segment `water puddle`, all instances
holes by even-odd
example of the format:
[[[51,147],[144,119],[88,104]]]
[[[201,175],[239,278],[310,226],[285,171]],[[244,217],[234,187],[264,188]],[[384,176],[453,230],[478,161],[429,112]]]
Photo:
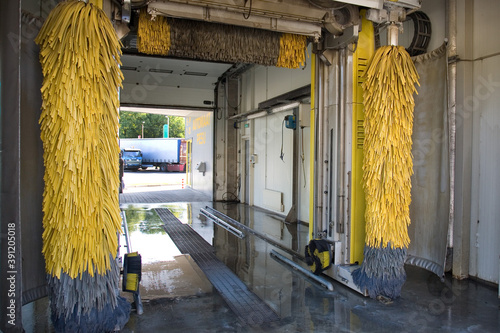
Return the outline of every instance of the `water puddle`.
[[[433,305],[439,302],[439,297],[430,293],[429,284],[431,273],[412,267],[407,268],[408,278],[401,298],[388,305],[365,297],[333,281],[334,290],[330,291],[278,262],[270,256],[271,251],[275,251],[307,268],[306,264],[289,254],[295,252],[302,256],[308,239],[308,225],[284,223],[284,217],[241,204],[229,204],[215,203],[210,206],[259,233],[244,231],[245,237],[241,239],[209,221],[199,217],[200,209],[206,206],[202,203],[171,204],[122,207],[127,213],[133,249],[138,250],[151,265],[145,264],[144,269],[148,271],[144,276],[150,281],[140,282],[145,286],[144,294],[153,297],[170,297],[176,293],[180,295],[207,295],[211,289],[201,287],[206,281],[204,274],[194,268],[189,256],[182,258],[168,236],[161,227],[162,223],[152,208],[169,208],[182,223],[188,224],[213,246],[217,257],[228,267],[262,300],[281,318],[279,323],[271,325],[262,331],[277,332],[314,332],[339,331],[344,332],[433,331],[443,327],[442,316],[428,314]],[[224,327],[229,323],[231,310],[225,309],[215,292],[210,296],[216,306],[204,298],[190,299],[185,304],[192,302],[193,308],[209,315],[211,320],[195,322],[204,327]],[[464,290],[450,303],[442,303],[444,314],[456,320],[449,321],[446,327],[460,329],[459,322],[472,324],[478,321],[473,317],[462,318],[459,313],[463,303],[469,299],[469,290]],[[485,305],[481,305],[494,321],[498,319],[498,307]],[[230,324],[232,331],[253,332],[252,328]],[[177,312],[176,316],[188,325],[191,320],[189,313],[182,315]],[[150,308],[149,319],[164,315]],[[490,292],[487,297],[495,304],[496,294]],[[498,328],[498,323],[489,321],[485,326]],[[488,292],[481,286],[470,297],[479,292]],[[445,284],[439,282],[440,287],[445,288]]]

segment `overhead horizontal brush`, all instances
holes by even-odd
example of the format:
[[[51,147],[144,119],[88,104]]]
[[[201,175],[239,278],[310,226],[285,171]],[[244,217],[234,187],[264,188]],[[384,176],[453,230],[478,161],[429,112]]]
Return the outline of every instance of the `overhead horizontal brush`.
[[[307,37],[303,35],[281,33],[267,30],[215,23],[158,16],[154,18],[144,9],[140,11],[137,34],[138,42],[138,52],[154,55],[173,56],[183,58],[234,63],[248,63],[289,68],[298,68],[304,65],[307,45]]]

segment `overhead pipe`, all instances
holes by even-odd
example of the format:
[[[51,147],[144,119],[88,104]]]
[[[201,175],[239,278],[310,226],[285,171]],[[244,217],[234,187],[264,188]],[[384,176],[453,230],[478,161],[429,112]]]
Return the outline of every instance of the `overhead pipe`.
[[[387,31],[387,37],[388,45],[397,46],[398,44],[399,27],[398,26],[396,23],[393,22],[388,26]]]
[[[322,210],[322,216],[321,221],[322,223],[320,231],[324,237],[328,236],[328,232],[330,219],[329,210],[331,203],[330,197],[333,189],[330,186],[331,169],[333,166],[331,162],[332,161],[332,157],[328,148],[330,147],[329,141],[330,135],[329,136],[328,113],[328,99],[330,87],[328,82],[329,78],[329,68],[332,63],[328,60],[327,62],[321,62],[321,96],[320,94],[321,117],[320,121],[322,125],[321,130],[322,156],[321,154],[322,180],[321,179]]]
[[[223,228],[232,234],[241,239],[242,239],[246,236],[243,232],[232,226],[223,220],[212,214],[206,210],[202,208],[201,210],[200,208],[200,213],[211,220],[215,223]]]
[[[456,151],[456,95],[457,73],[457,64],[455,60],[457,56],[457,32],[456,28],[457,20],[457,7],[456,0],[448,0],[448,45],[447,49],[448,63],[448,105],[449,127],[449,163],[450,196],[449,224],[448,229],[448,248],[453,248],[454,205],[455,173]],[[449,61],[451,58],[453,61]]]
[[[223,219],[234,226],[238,230],[236,227],[240,228],[253,235],[261,239],[275,247],[287,253],[300,260],[304,261],[305,259],[303,255],[299,253],[292,249],[287,248],[280,243],[269,237],[265,234],[257,231],[244,224],[243,224],[213,208],[208,206],[206,206],[204,210],[212,214],[220,219]]]
[[[337,178],[338,176],[337,199],[337,225],[336,229],[337,233],[345,233],[345,203],[346,197],[345,193],[346,177],[345,173],[346,167],[346,114],[347,88],[346,86],[347,82],[346,78],[347,64],[347,52],[346,48],[339,49],[339,66],[340,70],[339,81],[339,90],[340,99],[339,103],[338,120],[337,129],[338,127],[338,148],[337,152],[338,156],[338,171]]]
[[[316,225],[315,234],[316,238],[320,236],[323,229],[324,231],[323,220],[323,215],[324,175],[324,143],[325,121],[324,98],[323,90],[324,84],[323,80],[324,78],[323,62],[317,62],[317,88],[316,90],[318,93],[316,98],[317,102],[317,107],[316,126],[317,130],[316,137],[316,141],[317,153],[315,161],[316,176],[315,183],[315,215],[315,227]]]
[[[316,147],[315,145],[316,139],[316,104],[317,106],[316,97],[317,96],[316,89],[317,86],[316,81],[316,74],[317,68],[316,64],[317,56],[313,53],[311,57],[311,103],[310,122],[311,126],[310,131],[310,156],[309,160],[314,163],[310,166],[310,179],[309,202],[309,238],[310,240],[314,239],[315,222],[316,212],[315,208],[316,198],[315,192],[316,176],[315,169],[316,171],[315,163],[316,155],[315,151]]]

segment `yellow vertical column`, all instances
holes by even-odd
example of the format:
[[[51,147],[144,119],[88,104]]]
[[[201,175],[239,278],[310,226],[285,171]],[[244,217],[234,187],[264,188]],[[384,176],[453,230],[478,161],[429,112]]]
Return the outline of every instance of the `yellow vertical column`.
[[[186,165],[185,169],[186,175],[186,185],[192,186],[191,176],[192,170],[192,139],[188,139],[190,140],[186,140]]]
[[[353,55],[353,105],[352,110],[353,114],[352,119],[352,150],[351,199],[351,217],[350,262],[362,262],[365,240],[365,195],[362,181],[363,175],[362,164],[363,166],[364,122],[364,115],[363,92],[362,85],[369,61],[375,52],[374,31],[372,22],[365,19],[366,10],[361,10],[362,22],[362,28],[360,33],[356,50]]]
[[[89,0],[89,4],[90,3],[100,8],[101,9],[103,9],[103,0]]]

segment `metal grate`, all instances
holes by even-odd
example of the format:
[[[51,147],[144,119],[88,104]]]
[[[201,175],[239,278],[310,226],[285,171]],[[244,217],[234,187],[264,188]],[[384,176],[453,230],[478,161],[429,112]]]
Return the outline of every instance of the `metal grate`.
[[[275,312],[246,286],[234,273],[217,258],[214,252],[214,248],[208,243],[195,231],[188,225],[182,223],[167,209],[154,209],[158,214],[164,223],[164,229],[168,233],[172,240],[183,254],[189,254],[205,274],[212,284],[225,300],[231,309],[243,323],[253,326],[258,326],[262,324],[279,321],[279,318]]]
[[[190,188],[183,189],[175,190],[155,191],[137,192],[124,193],[120,194],[120,204],[147,203],[156,203],[179,202],[206,202],[211,201],[210,197],[200,192],[194,190]]]

